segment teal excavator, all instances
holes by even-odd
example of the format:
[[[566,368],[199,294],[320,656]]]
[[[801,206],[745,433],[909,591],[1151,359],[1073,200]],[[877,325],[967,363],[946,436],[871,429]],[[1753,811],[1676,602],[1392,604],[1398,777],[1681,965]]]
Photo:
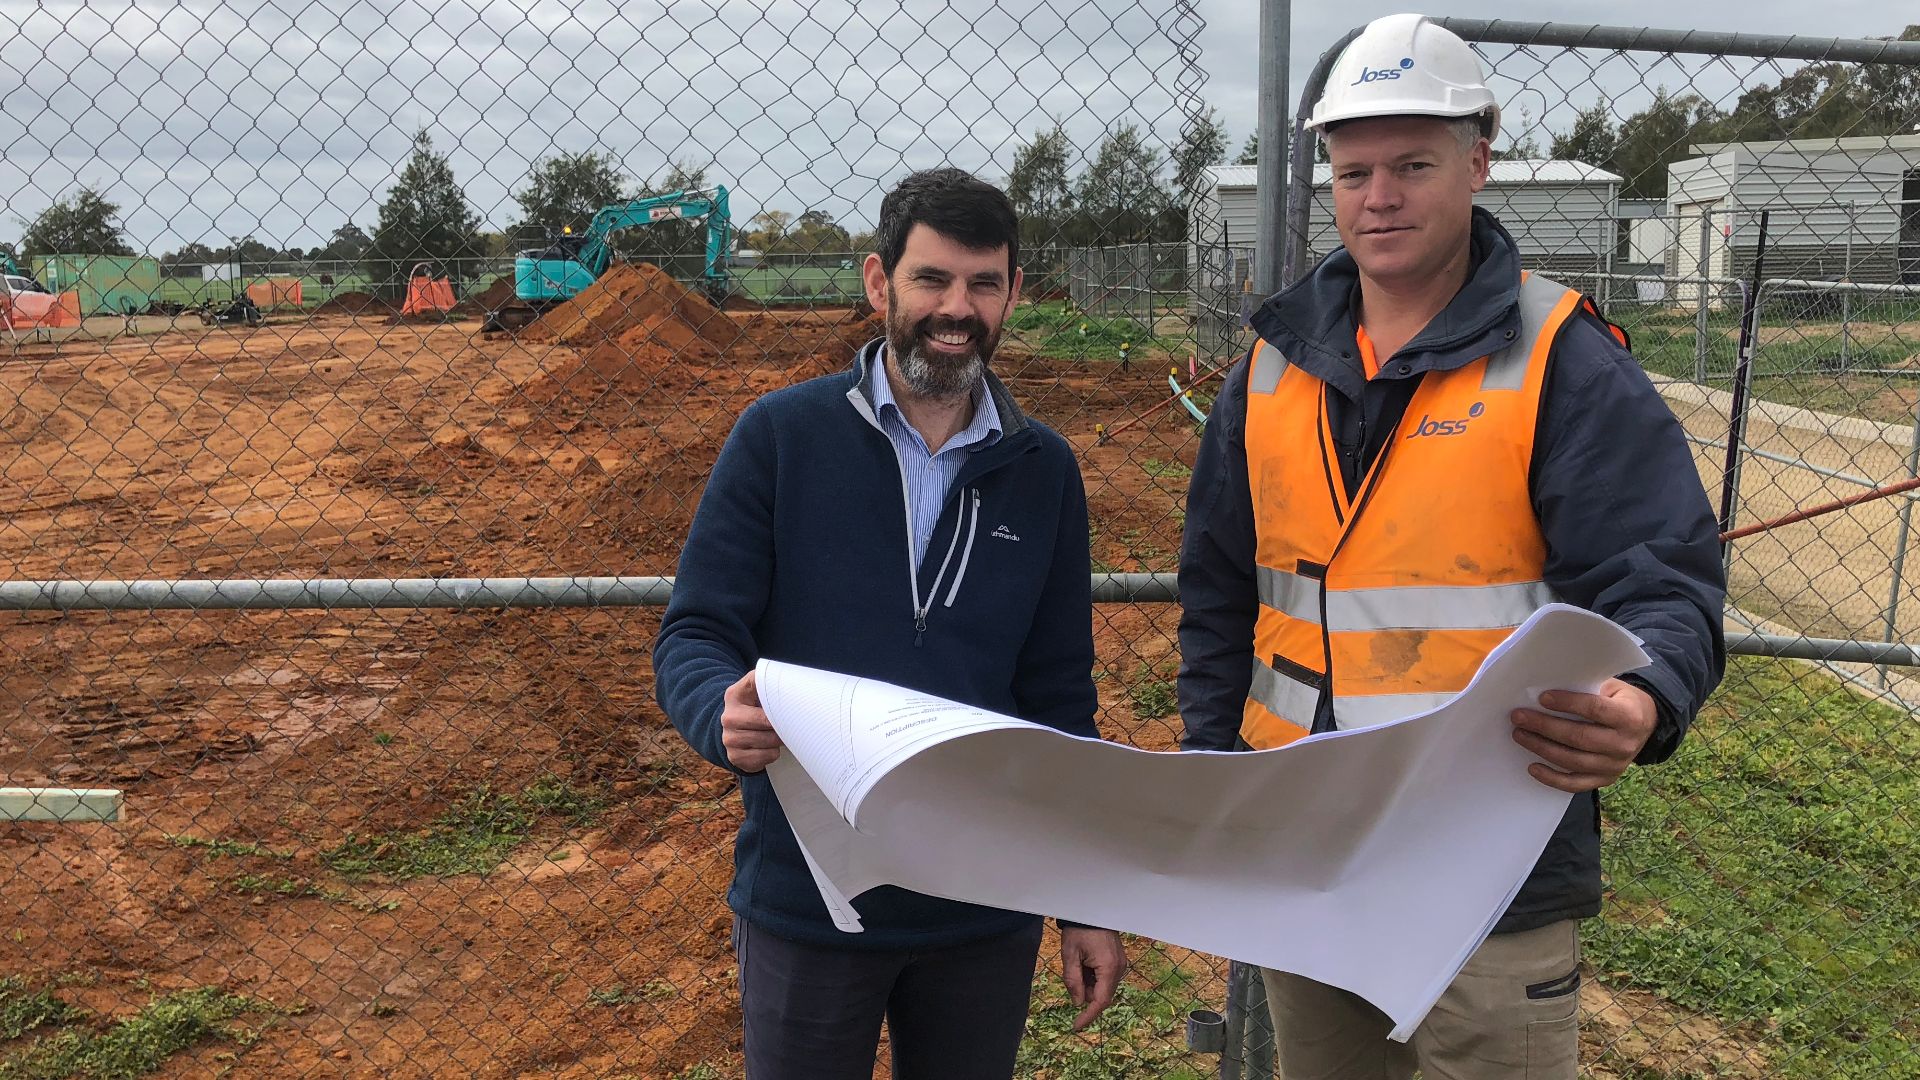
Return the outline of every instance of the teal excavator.
[[[701,287],[716,306],[724,300],[731,284],[726,262],[731,233],[727,188],[718,185],[711,189],[685,190],[602,207],[581,233],[564,235],[545,247],[521,251],[515,259],[515,303],[489,312],[482,331],[512,330],[529,324],[550,308],[579,294],[605,274],[612,257],[611,236],[619,230],[679,219],[704,218],[708,224]]]

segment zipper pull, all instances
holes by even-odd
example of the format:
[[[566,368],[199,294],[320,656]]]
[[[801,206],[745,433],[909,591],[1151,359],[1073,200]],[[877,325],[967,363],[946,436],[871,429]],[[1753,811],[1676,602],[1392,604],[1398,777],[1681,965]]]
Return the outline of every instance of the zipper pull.
[[[921,646],[927,622],[927,611],[925,607],[916,608],[914,619],[916,631],[914,644],[916,648]]]

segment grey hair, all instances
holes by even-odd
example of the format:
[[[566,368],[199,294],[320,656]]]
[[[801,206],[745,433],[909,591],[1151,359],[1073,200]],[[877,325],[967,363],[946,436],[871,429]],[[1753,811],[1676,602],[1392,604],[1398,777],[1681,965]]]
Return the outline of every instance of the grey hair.
[[[1470,115],[1449,120],[1447,125],[1455,137],[1463,154],[1470,153],[1478,140],[1484,137],[1488,119],[1483,115]]]

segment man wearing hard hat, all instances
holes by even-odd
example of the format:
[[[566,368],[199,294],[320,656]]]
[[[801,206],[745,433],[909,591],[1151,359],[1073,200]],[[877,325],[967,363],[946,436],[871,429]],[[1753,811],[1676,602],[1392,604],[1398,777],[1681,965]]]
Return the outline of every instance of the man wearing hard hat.
[[[1539,759],[1528,767],[1539,783],[1574,794],[1561,824],[1490,936],[1406,1045],[1388,1041],[1389,1021],[1356,995],[1280,971],[1265,972],[1287,1079],[1572,1077],[1577,1074],[1578,920],[1600,913],[1598,793],[1631,766],[1668,758],[1724,668],[1721,614],[1725,587],[1714,518],[1680,428],[1611,325],[1580,295],[1524,268],[1514,240],[1472,197],[1485,185],[1500,111],[1473,51],[1453,33],[1414,14],[1373,21],[1341,54],[1309,122],[1329,152],[1335,220],[1343,246],[1253,315],[1258,339],[1219,396],[1192,474],[1180,572],[1181,705],[1189,750],[1279,746],[1310,733],[1372,726],[1438,706],[1464,687],[1488,653],[1541,604],[1558,600],[1595,610],[1641,636],[1653,663],[1608,682],[1595,696],[1554,690],[1511,718],[1513,739]]]

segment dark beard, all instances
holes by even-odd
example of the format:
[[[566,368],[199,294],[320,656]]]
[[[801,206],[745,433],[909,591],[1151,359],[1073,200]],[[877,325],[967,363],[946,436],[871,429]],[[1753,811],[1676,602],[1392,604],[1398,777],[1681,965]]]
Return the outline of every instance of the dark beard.
[[[914,396],[935,401],[950,402],[969,396],[982,379],[999,339],[998,334],[990,334],[984,323],[974,318],[956,320],[931,316],[909,325],[897,319],[898,303],[890,291],[886,329],[889,355],[893,358],[893,370]],[[956,360],[933,355],[921,347],[922,336],[950,330],[966,331],[975,344],[966,356]]]

